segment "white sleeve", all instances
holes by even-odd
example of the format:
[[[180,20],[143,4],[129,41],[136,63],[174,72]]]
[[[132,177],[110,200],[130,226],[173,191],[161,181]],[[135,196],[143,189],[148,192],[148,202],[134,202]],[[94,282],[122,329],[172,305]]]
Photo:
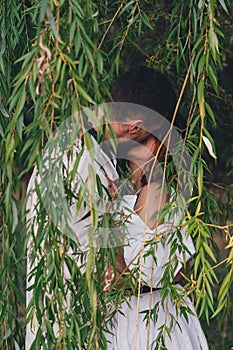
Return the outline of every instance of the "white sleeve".
[[[132,270],[139,266],[141,267],[141,272],[142,284],[146,284],[155,288],[160,286],[160,281],[163,276],[167,263],[171,262],[174,276],[178,273],[184,262],[189,260],[191,256],[195,253],[195,249],[191,237],[187,236],[184,228],[179,228],[178,218],[175,218],[169,222],[160,225],[154,230],[149,229],[143,221],[133,210],[136,199],[136,195],[128,195],[123,197],[123,209],[125,213],[128,212],[129,219],[125,223],[128,235],[124,249],[124,259],[129,269]],[[172,246],[177,245],[177,249],[173,253]],[[149,252],[153,247],[154,257]],[[153,243],[149,242],[153,239]],[[176,233],[178,229],[179,234]]]

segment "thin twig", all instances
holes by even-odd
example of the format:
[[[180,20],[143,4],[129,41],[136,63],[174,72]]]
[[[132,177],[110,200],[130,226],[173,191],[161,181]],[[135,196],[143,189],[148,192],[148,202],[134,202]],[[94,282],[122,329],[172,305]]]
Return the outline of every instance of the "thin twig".
[[[102,38],[99,45],[98,44],[98,49],[99,51],[101,47],[105,39],[105,38],[107,35],[117,16],[121,9],[122,9],[124,2],[124,0],[120,5],[113,17],[111,21]]]

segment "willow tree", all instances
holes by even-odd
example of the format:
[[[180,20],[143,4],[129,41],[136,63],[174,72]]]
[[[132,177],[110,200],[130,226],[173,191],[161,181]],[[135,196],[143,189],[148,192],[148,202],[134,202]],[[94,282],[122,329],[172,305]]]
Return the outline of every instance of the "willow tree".
[[[197,252],[191,274],[186,277],[186,292],[192,296],[200,316],[204,315],[208,321],[211,316],[221,315],[222,321],[229,313],[231,304],[229,293],[232,284],[233,246],[230,232],[231,222],[221,214],[222,207],[216,200],[205,178],[208,174],[210,157],[216,158],[215,145],[211,132],[221,117],[223,102],[230,111],[230,92],[224,91],[219,83],[223,60],[232,53],[231,17],[229,13],[232,4],[230,0],[146,1],[40,0],[25,1],[1,0],[0,7],[1,36],[0,43],[0,97],[1,197],[0,201],[1,211],[1,252],[0,281],[1,349],[23,349],[24,341],[25,252],[25,207],[23,201],[23,181],[42,157],[46,142],[56,128],[69,117],[76,115],[82,108],[100,103],[109,95],[109,86],[119,73],[139,63],[153,67],[169,75],[174,84],[177,95],[177,104],[174,117],[179,113],[187,121],[185,140],[191,156],[195,183],[191,205],[187,211],[188,229],[195,242]],[[105,349],[105,341],[101,316],[95,306],[102,304],[103,310],[106,306],[98,293],[99,285],[90,283],[96,261],[92,260],[93,265],[80,291],[83,302],[77,311],[86,316],[86,327],[80,328],[78,323],[69,329],[56,348],[67,349],[83,348],[84,340],[90,335],[88,348]],[[218,287],[216,272],[217,263],[212,234],[213,230],[225,234],[229,249],[225,260],[220,262],[225,268]],[[56,253],[58,248],[56,241],[52,239],[50,248],[57,260],[54,269],[59,269],[62,261]],[[46,326],[52,345],[55,340],[49,321]],[[56,284],[55,294],[63,293],[61,285]],[[62,310],[47,310],[51,322],[53,314]],[[46,274],[49,267],[44,265],[40,275]],[[39,311],[38,305],[35,292],[35,310]],[[53,283],[51,274],[48,284]],[[29,312],[28,321],[33,316]]]

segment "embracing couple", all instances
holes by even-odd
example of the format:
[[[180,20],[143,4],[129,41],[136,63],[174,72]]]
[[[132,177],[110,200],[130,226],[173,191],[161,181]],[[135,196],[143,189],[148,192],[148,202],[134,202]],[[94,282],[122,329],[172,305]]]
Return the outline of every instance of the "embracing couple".
[[[118,79],[112,87],[111,94],[114,102],[97,107],[97,119],[90,117],[86,125],[86,134],[81,134],[74,146],[75,150],[70,160],[63,153],[59,167],[69,168],[70,173],[75,169],[76,183],[71,189],[77,194],[69,203],[70,214],[67,220],[77,239],[81,251],[87,251],[90,244],[90,228],[93,224],[93,210],[87,205],[80,204],[79,196],[85,197],[83,188],[87,191],[86,202],[93,195],[93,208],[103,213],[102,220],[106,213],[111,218],[115,236],[110,246],[117,249],[113,265],[108,261],[102,272],[103,281],[102,286],[103,293],[110,293],[119,289],[124,290],[124,297],[117,310],[113,310],[114,316],[106,319],[107,350],[133,350],[158,349],[181,350],[207,350],[208,346],[191,301],[186,297],[182,284],[182,277],[195,251],[191,237],[187,235],[184,220],[184,210],[178,207],[181,202],[177,198],[177,188],[182,185],[182,175],[170,159],[176,145],[175,139],[167,137],[175,106],[175,97],[169,81],[160,73],[146,67],[138,67],[130,71]],[[39,250],[37,258],[32,254],[35,250],[33,237],[37,234],[40,223],[33,219],[37,216],[38,186],[42,181],[36,169],[29,182],[28,191],[29,197],[27,202],[29,239],[28,244],[28,287],[27,298],[28,312],[32,311],[35,289],[32,272],[43,254],[43,247]],[[43,333],[43,325],[36,320],[33,325],[28,322],[26,338],[26,350],[29,350],[38,335],[38,329]],[[71,280],[70,270],[65,265],[63,279]],[[64,307],[69,310],[71,303],[68,298]],[[85,274],[85,258],[82,259],[82,270]],[[90,172],[94,173],[94,180],[90,182]],[[98,118],[103,132],[101,135],[98,125]],[[74,256],[71,248],[66,255]],[[43,348],[37,338],[38,349]],[[59,335],[59,326],[53,330]],[[103,221],[100,232],[104,231]],[[72,294],[69,290],[69,298],[72,299]],[[81,264],[77,257],[77,266]],[[95,247],[102,247],[97,242]],[[64,170],[62,176],[65,181]],[[181,190],[185,191],[185,184]]]

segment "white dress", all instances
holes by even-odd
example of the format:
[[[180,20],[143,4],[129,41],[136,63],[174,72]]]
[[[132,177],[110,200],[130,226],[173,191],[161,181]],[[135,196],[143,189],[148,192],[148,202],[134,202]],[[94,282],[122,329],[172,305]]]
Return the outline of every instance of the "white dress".
[[[148,349],[152,350],[157,349],[165,349],[165,347],[159,347],[159,341],[155,339],[157,338],[161,328],[160,327],[165,324],[169,327],[172,321],[171,315],[173,315],[177,321],[177,323],[173,322],[170,335],[166,332],[164,338],[166,348],[170,350],[207,350],[208,347],[206,339],[194,310],[191,302],[186,298],[186,303],[189,308],[194,311],[194,315],[188,315],[188,323],[183,316],[180,317],[176,315],[176,310],[169,298],[166,301],[166,311],[162,308],[160,292],[159,290],[152,292],[152,308],[157,304],[157,316],[156,322],[150,321],[150,328],[149,330],[144,317],[144,313],[141,312],[150,308],[150,293],[145,293],[141,295],[138,306],[138,298],[133,296],[128,299],[130,306],[130,308],[126,302],[123,303],[120,310],[115,317],[115,324],[108,328],[114,334],[106,336],[109,341],[108,350],[144,350]]]
[[[186,314],[188,319],[178,312],[168,293],[164,301],[161,301],[161,296],[162,290],[160,281],[164,273],[165,267],[169,259],[172,242],[168,239],[178,222],[178,218],[175,216],[170,224],[162,224],[158,226],[156,234],[162,239],[158,239],[156,246],[156,264],[150,254],[144,260],[143,256],[150,247],[144,247],[142,252],[138,254],[145,244],[145,240],[155,233],[148,228],[138,215],[132,213],[130,223],[128,223],[129,243],[124,249],[124,259],[130,270],[139,264],[141,264],[141,285],[147,285],[156,289],[151,292],[147,292],[137,296],[131,296],[121,305],[119,310],[114,318],[109,324],[109,329],[112,334],[108,334],[107,338],[109,342],[108,350],[144,350],[148,349],[152,350],[157,349],[180,350],[208,350],[208,345],[199,321],[197,317],[193,306],[189,298],[182,298],[183,303],[191,313]],[[182,242],[187,249],[185,252],[175,252],[176,260],[177,265],[174,270],[174,276],[179,271],[182,266],[182,261],[188,261],[195,251],[191,236],[187,237],[184,229],[180,230]],[[124,196],[126,209],[132,210],[135,204],[136,196],[128,196]],[[154,317],[150,317],[149,325],[147,324],[148,318],[145,317],[145,310],[152,310]],[[177,284],[176,288],[182,290],[182,286]],[[161,332],[164,343],[164,348],[161,342]],[[176,240],[176,234],[172,237]],[[164,326],[168,328],[167,332]]]

